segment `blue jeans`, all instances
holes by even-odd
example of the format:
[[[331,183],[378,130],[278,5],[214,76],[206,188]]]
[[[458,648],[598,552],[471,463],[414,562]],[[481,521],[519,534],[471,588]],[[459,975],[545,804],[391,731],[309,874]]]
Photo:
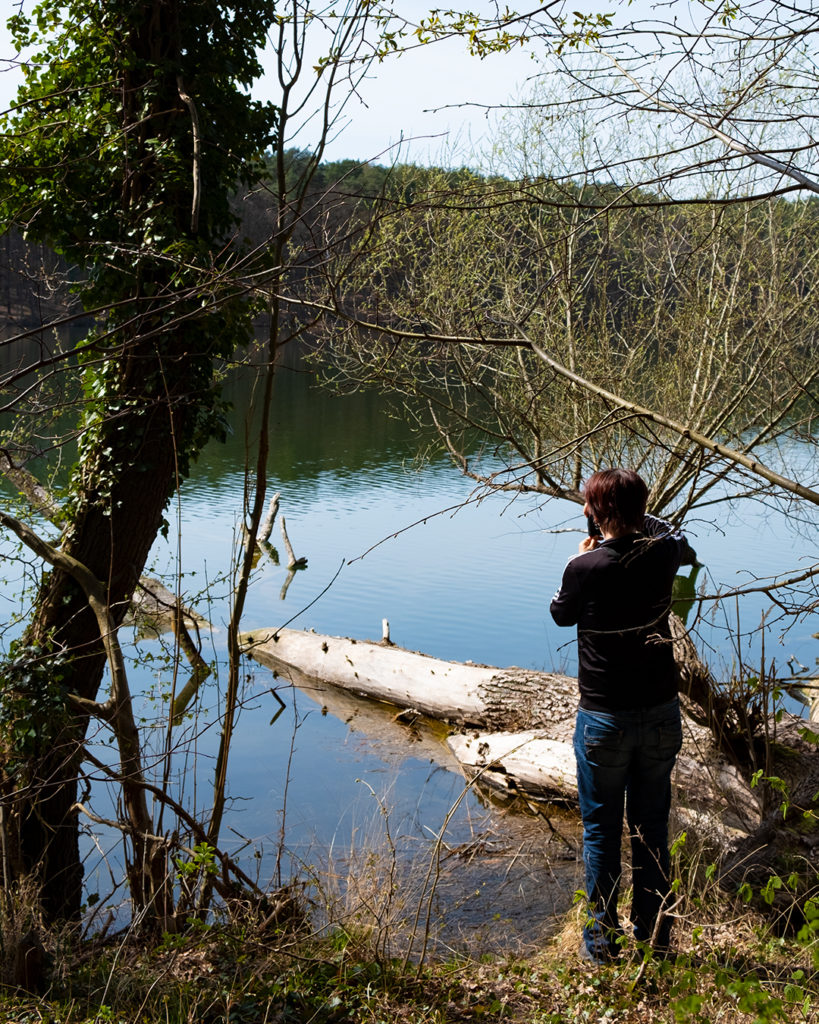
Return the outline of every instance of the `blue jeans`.
[[[621,842],[624,802],[631,841],[633,888],[631,919],[637,941],[651,941],[656,921],[669,893],[668,821],[671,796],[670,776],[682,741],[679,704],[677,699],[655,707],[606,714],[578,709],[574,739],[579,799],[584,831],[585,889],[588,901],[588,917],[583,933],[587,951],[594,961],[618,956],[622,931],[616,914],[621,870]],[[662,918],[654,944],[657,949],[668,948],[672,919]]]

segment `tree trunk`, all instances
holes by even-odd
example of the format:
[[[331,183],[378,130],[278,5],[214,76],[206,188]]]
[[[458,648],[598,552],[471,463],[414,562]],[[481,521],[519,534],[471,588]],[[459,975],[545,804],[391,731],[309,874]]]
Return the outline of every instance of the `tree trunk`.
[[[122,5],[79,5],[86,16],[64,20],[58,0],[41,0],[31,13],[41,45],[73,59],[46,61],[33,70],[6,122],[15,144],[4,155],[12,171],[7,192],[0,194],[0,211],[8,221],[23,220],[33,237],[50,245],[80,271],[77,289],[87,309],[104,310],[78,349],[31,366],[19,394],[21,419],[38,416],[66,374],[66,401],[76,402],[70,435],[78,441],[79,455],[61,516],[66,526],[60,551],[72,560],[67,570],[55,569],[44,579],[26,632],[0,670],[0,791],[2,795],[4,884],[31,878],[40,888],[47,920],[76,916],[80,909],[82,874],[78,849],[76,805],[88,715],[99,715],[117,734],[126,829],[134,845],[130,877],[132,898],[158,922],[166,919],[165,840],[150,836],[150,817],[142,808],[138,744],[114,706],[94,706],[106,660],[98,620],[70,572],[79,565],[104,592],[93,600],[107,633],[120,625],[160,526],[167,501],[190,460],[222,427],[214,380],[214,358],[227,358],[252,335],[247,293],[230,278],[240,263],[231,198],[238,182],[250,183],[278,123],[278,111],[247,96],[246,86],[262,72],[255,55],[274,16],[269,6],[254,0],[226,9],[212,0],[188,6],[179,0],[148,0]]]
[[[142,359],[129,359],[119,385],[121,406],[128,411],[110,420],[95,451],[82,466],[82,480],[90,482],[77,498],[75,514],[61,549],[87,567],[106,586],[111,616],[116,625],[121,622],[162,521],[163,512],[176,481],[175,438],[185,434],[180,404],[185,402],[188,362],[173,358],[174,337],[163,339],[170,350],[162,360],[152,344]],[[27,766],[24,786],[14,777],[4,779],[5,811],[12,876],[34,878],[40,887],[43,912],[48,921],[78,916],[82,900],[82,870],[79,853],[76,808],[79,775],[88,715],[66,703],[57,729],[47,722],[36,722],[41,746]],[[105,666],[105,655],[97,622],[78,583],[62,571],[54,570],[45,578],[24,643],[32,658],[59,658],[58,685],[63,694],[75,694],[87,700],[96,699]],[[153,389],[160,372],[171,387],[168,398],[158,402]],[[110,489],[101,494],[97,481],[109,481]]]

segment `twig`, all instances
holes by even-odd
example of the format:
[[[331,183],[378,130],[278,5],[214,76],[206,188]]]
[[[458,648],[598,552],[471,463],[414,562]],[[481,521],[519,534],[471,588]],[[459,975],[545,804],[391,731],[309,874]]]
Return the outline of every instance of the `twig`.
[[[187,107],[191,118],[193,142],[193,162],[192,166],[193,188],[191,214],[191,233],[196,234],[198,230],[199,216],[201,200],[201,134],[197,109],[193,99],[186,90],[181,76],[177,76],[177,87],[180,98]]]
[[[268,542],[279,508],[280,492],[276,492],[271,499],[267,515],[260,527],[257,539],[257,543],[261,546]]]
[[[286,530],[285,516],[281,516],[280,527],[285,547],[288,557],[288,562],[287,566],[288,570],[297,570],[307,567],[307,557],[296,558]]]

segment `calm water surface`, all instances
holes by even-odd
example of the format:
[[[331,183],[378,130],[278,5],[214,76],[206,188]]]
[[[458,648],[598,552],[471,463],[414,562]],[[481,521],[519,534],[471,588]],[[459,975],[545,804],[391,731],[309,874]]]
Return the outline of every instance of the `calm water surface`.
[[[281,507],[296,554],[310,560],[282,595],[287,571],[267,560],[259,563],[244,618],[244,628],[290,626],[378,640],[383,617],[389,618],[394,642],[444,658],[574,672],[574,634],[552,624],[547,607],[568,556],[576,551],[583,523],[572,503],[478,495],[443,456],[417,465],[418,440],[375,393],[340,398],[310,387],[308,375],[282,372],[278,379],[271,440],[270,492],[281,491]],[[272,722],[279,706],[269,691],[282,683],[266,670],[249,663],[230,777],[231,805],[226,840],[242,848],[263,879],[309,866],[335,879],[340,891],[362,873],[389,831],[404,863],[422,873],[451,808],[461,799],[444,832],[449,870],[436,894],[449,909],[459,906],[458,927],[490,937],[536,939],[579,884],[570,828],[567,842],[555,838],[547,826],[522,817],[502,816],[465,788],[436,740],[416,744],[400,727],[382,729],[374,717],[283,686],[278,692],[287,709]],[[211,605],[198,607],[215,625],[212,657],[222,657],[230,570],[243,504],[247,391],[235,384],[234,434],[226,446],[211,445],[185,486],[172,522],[183,542],[156,545],[155,571],[173,571],[178,556],[187,595],[211,586]],[[792,522],[781,511],[746,503],[721,506],[691,522],[689,532],[708,573],[703,585],[712,590],[798,567],[817,557],[809,526]],[[735,620],[735,604],[715,610],[699,629],[712,663],[726,666],[758,658],[757,639],[750,637],[766,604],[761,597],[742,604],[740,626],[750,635],[737,645],[729,639]],[[782,666],[789,657],[810,665],[815,658],[814,624],[782,621],[769,629],[766,654]],[[199,735],[200,767],[182,780],[190,800],[207,804],[210,762],[217,738],[213,729]],[[144,688],[168,688],[162,671],[145,664],[146,644],[140,648]],[[212,714],[219,709],[219,685],[211,683],[200,698]],[[281,549],[278,523],[272,541]]]
[[[287,571],[268,560],[258,563],[242,628],[290,626],[359,638],[380,638],[382,617],[389,618],[394,642],[444,658],[575,672],[574,634],[552,624],[547,608],[568,556],[576,551],[583,524],[577,505],[476,494],[445,457],[416,465],[418,441],[375,393],[338,398],[310,387],[308,375],[282,372],[278,380],[271,438],[270,492],[281,491],[281,507],[296,554],[310,560],[282,596]],[[532,818],[503,816],[470,792],[435,738],[419,739],[381,717],[289,688],[255,663],[248,663],[230,773],[231,805],[223,838],[264,881],[296,871],[321,871],[327,900],[343,894],[352,876],[362,885],[389,829],[402,866],[423,878],[434,837],[443,830],[445,870],[435,898],[464,932],[503,945],[512,936],[536,942],[578,883],[572,832],[555,817],[565,840]],[[184,594],[216,627],[204,655],[223,660],[231,565],[243,509],[247,388],[237,382],[228,391],[235,404],[234,432],[227,445],[212,445],[200,460],[170,515],[170,540],[156,543],[152,570],[161,575],[182,568]],[[709,591],[816,561],[815,532],[779,511],[747,503],[714,508],[711,522],[700,516],[688,527],[692,541],[708,570],[704,584]],[[200,695],[201,713],[174,736],[175,744],[194,737],[198,763],[176,757],[172,775],[191,806],[207,806],[224,676],[223,669]],[[151,720],[172,682],[162,659],[163,640],[144,639],[133,650],[132,687],[144,693],[143,715]],[[706,654],[716,666],[758,658],[757,639],[728,640],[736,613],[732,601],[700,626]],[[779,621],[768,632],[766,655],[782,667],[789,657],[814,665],[816,623]],[[740,626],[751,634],[765,606],[762,597],[742,604]],[[89,886],[106,893],[107,874],[89,851]],[[157,725],[152,742],[158,761],[165,730]],[[283,714],[271,691],[275,686],[286,707]],[[283,551],[278,524],[271,540]],[[208,589],[210,602],[195,600]]]

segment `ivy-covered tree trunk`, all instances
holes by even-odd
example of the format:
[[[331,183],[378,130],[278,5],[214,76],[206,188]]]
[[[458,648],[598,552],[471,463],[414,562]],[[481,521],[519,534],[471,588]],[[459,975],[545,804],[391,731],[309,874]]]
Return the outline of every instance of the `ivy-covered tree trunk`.
[[[229,202],[238,182],[249,179],[275,127],[275,109],[250,100],[244,87],[261,72],[255,54],[264,41],[273,6],[254,0],[225,5],[211,0],[94,3],[90,0],[43,0],[29,20],[11,19],[20,44],[46,44],[40,73],[32,70],[18,100],[24,104],[4,123],[3,154],[12,184],[0,205],[6,227],[18,223],[67,257],[86,281],[79,289],[86,308],[104,309],[62,386],[65,394],[82,388],[78,409],[79,454],[63,510],[62,551],[83,564],[106,589],[113,625],[120,623],[158,531],[169,498],[200,446],[220,428],[219,402],[214,392],[214,360],[228,355],[249,336],[249,310],[227,290],[219,260],[236,258],[227,242],[234,222]],[[47,920],[77,916],[83,899],[78,837],[79,775],[91,701],[96,701],[106,662],[98,623],[79,584],[57,568],[44,578],[25,634],[2,669],[2,821],[6,882],[35,879]],[[163,848],[134,840],[135,851],[151,849],[150,862],[130,866],[131,899],[161,922],[169,912]],[[42,382],[35,365],[20,392],[36,395]]]
[[[164,337],[165,358],[156,350],[140,360],[128,360],[138,374],[121,367],[116,394],[128,411],[107,423],[98,447],[83,465],[83,476],[91,483],[77,494],[70,528],[62,549],[90,569],[96,578],[106,583],[114,622],[120,622],[163,519],[163,511],[176,480],[175,438],[185,435],[185,412],[193,397],[185,394],[186,359],[173,354],[175,337]],[[26,773],[27,790],[18,789],[13,804],[19,835],[19,870],[38,876],[44,910],[51,919],[77,914],[81,901],[81,876],[77,838],[77,777],[88,714],[67,704],[55,735],[45,723],[39,727],[43,750]],[[59,684],[64,693],[95,700],[105,664],[98,625],[77,582],[56,569],[45,580],[26,639],[31,651],[67,652],[70,656],[61,661]],[[146,382],[163,373],[176,395],[176,410],[167,400],[152,401],[145,392]],[[150,885],[131,878],[135,901],[144,904]],[[100,495],[96,481],[110,480],[110,489]],[[204,352],[199,361],[209,360]]]

